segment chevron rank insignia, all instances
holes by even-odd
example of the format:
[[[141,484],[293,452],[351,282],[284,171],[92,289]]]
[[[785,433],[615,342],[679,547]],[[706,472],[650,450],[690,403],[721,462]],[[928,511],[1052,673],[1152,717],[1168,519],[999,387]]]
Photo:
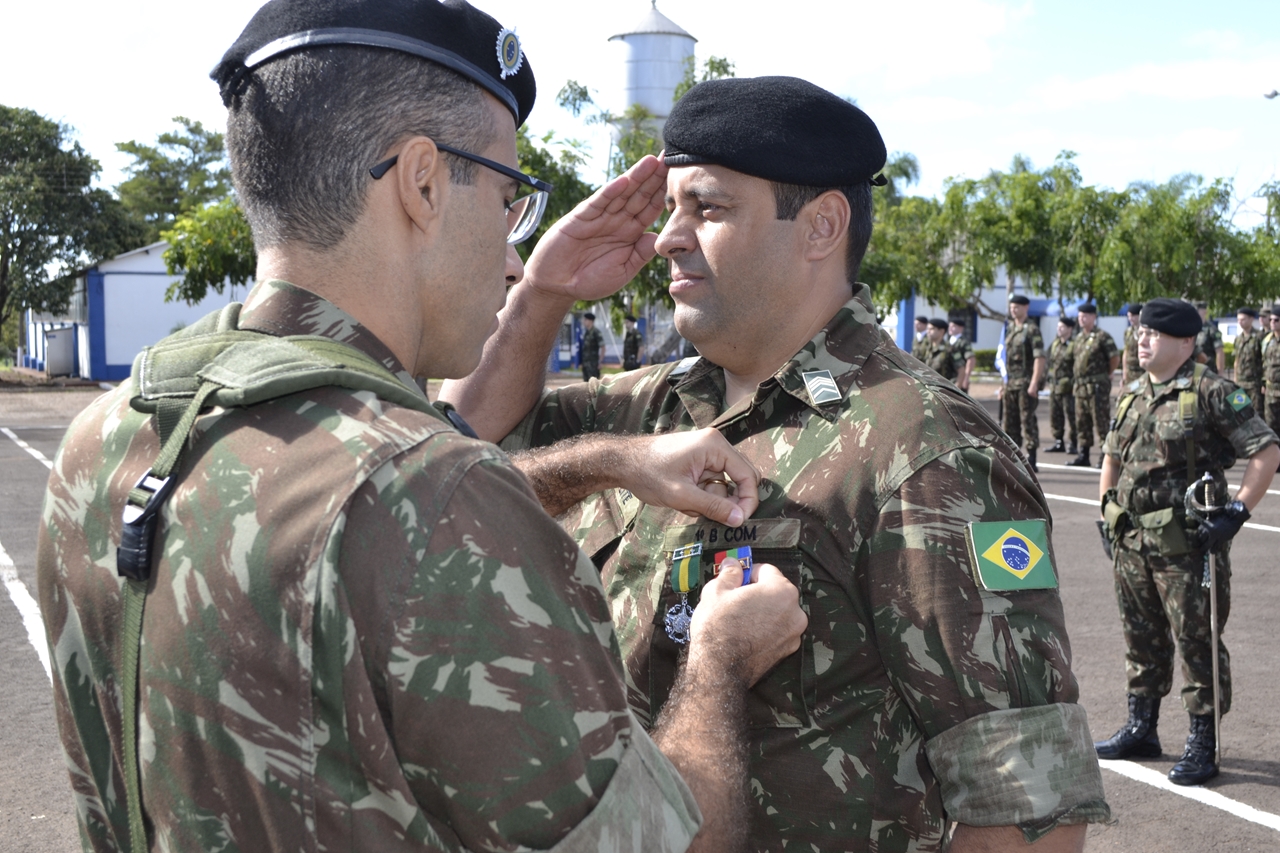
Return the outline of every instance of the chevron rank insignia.
[[[1234,410],[1238,412],[1251,403],[1251,399],[1245,391],[1238,389],[1228,398],[1230,404]]]
[[[1047,526],[1043,520],[1010,521],[970,523],[965,530],[974,580],[984,589],[995,591],[1007,591],[1057,588],[1057,577],[1049,553]]]
[[[841,399],[841,394],[830,371],[826,370],[817,370],[803,372],[803,377],[814,406],[820,406]]]

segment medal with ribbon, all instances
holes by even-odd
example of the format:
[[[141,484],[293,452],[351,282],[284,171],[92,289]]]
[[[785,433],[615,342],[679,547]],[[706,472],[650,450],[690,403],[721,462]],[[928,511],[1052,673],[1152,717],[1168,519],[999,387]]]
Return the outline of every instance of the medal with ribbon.
[[[702,544],[697,543],[676,549],[673,553],[670,575],[671,588],[680,595],[680,600],[668,610],[664,620],[665,630],[671,640],[681,645],[689,643],[691,623],[693,612],[688,602],[688,594],[700,585]]]

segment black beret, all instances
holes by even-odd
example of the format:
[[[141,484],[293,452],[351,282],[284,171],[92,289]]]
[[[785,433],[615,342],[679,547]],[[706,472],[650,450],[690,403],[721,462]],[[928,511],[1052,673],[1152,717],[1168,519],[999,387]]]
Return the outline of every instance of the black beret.
[[[1273,316],[1280,315],[1280,303],[1275,303],[1271,309],[1271,315]]]
[[[636,318],[631,314],[627,313],[629,314],[624,315],[624,321],[632,322],[636,322]]]
[[[1143,308],[1143,303],[1133,303],[1127,306],[1126,313],[1131,314],[1140,314]]]
[[[342,45],[374,47],[402,52],[441,64],[484,88],[512,111],[517,127],[523,124],[534,104],[536,92],[535,78],[515,33],[463,0],[325,0],[269,0],[255,15],[210,75],[219,85],[224,104],[229,106],[249,72],[265,63],[295,50]]]
[[[886,164],[886,147],[874,122],[856,106],[809,82],[792,77],[775,76],[754,78],[725,78],[696,84],[674,105],[663,131],[666,164],[673,166],[712,164],[774,182],[826,188],[851,186],[872,180]]]
[[[1161,297],[1150,300],[1144,305],[1140,318],[1141,325],[1171,336],[1181,338],[1191,338],[1197,336],[1203,325],[1197,309],[1191,304],[1183,300]]]
[[[1022,293],[1015,293],[1009,297],[1008,302],[1011,304],[1026,305],[1030,305],[1030,299]]]
[[[1076,319],[1069,317],[1060,317],[1059,322],[1066,326],[1070,328],[1075,328],[1077,324]]]
[[[1194,308],[1198,310],[1207,310],[1208,306],[1208,302],[1201,300],[1197,300],[1192,303]]]
[[[1248,306],[1245,306],[1238,309],[1237,315],[1244,314],[1256,319],[1259,315],[1258,310]]]
[[[586,312],[582,315],[583,319],[590,320],[594,321],[596,318],[593,312]]]
[[[1079,305],[1077,310],[1079,314],[1086,314],[1097,315],[1097,306],[1091,303],[1086,303]]]
[[[928,323],[933,327],[945,330],[948,326],[948,321],[944,318],[936,317],[928,320]]]

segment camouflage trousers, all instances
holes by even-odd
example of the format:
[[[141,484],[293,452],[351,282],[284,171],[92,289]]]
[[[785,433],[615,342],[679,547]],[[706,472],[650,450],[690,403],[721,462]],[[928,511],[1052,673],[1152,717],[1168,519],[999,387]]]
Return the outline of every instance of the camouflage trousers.
[[[1077,385],[1074,391],[1076,414],[1076,422],[1081,448],[1088,448],[1094,445],[1093,437],[1096,430],[1098,446],[1102,444],[1109,430],[1111,417],[1110,404],[1110,382],[1090,382],[1082,385]]]
[[[1202,587],[1203,561],[1199,551],[1167,558],[1146,548],[1135,549],[1122,542],[1115,547],[1115,586],[1127,648],[1126,671],[1129,694],[1156,698],[1166,696],[1171,690],[1175,655],[1180,656],[1184,683],[1182,698],[1186,712],[1196,715],[1212,713],[1213,709],[1209,589]],[[1229,543],[1217,557],[1219,667],[1222,713],[1226,713],[1231,707],[1230,656],[1221,636],[1230,611]]]
[[[1003,406],[1002,427],[1007,435],[1027,451],[1036,450],[1039,446],[1039,429],[1037,415],[1038,397],[1033,397],[1028,394],[1026,385],[1016,386],[1012,384],[1005,384],[1002,396]]]
[[[1280,389],[1271,388],[1269,393],[1265,396],[1263,405],[1255,408],[1262,414],[1267,425],[1274,431],[1280,432]]]
[[[1055,441],[1062,441],[1069,428],[1070,439],[1068,443],[1073,446],[1078,444],[1078,431],[1076,419],[1076,413],[1075,398],[1072,392],[1068,391],[1064,393],[1053,392],[1050,397],[1051,419],[1052,430]]]

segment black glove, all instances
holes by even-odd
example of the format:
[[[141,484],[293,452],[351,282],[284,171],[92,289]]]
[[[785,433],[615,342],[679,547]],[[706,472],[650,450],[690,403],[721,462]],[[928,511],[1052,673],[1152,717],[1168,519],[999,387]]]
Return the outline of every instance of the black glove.
[[[1237,500],[1230,503],[1210,519],[1202,521],[1192,536],[1192,546],[1201,551],[1213,551],[1232,539],[1251,516],[1249,511],[1242,502]]]
[[[1104,551],[1109,559],[1114,560],[1113,546],[1108,534],[1105,521],[1100,519],[1096,521],[1098,527]]]

